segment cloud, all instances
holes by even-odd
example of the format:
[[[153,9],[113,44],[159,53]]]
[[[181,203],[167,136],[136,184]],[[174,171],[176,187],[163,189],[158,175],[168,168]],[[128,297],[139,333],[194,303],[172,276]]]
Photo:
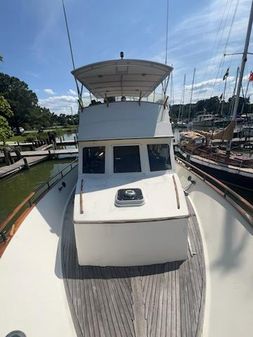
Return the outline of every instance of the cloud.
[[[55,93],[52,89],[48,88],[43,90],[45,91],[44,92],[49,95],[55,95]]]
[[[173,27],[170,33],[170,38],[168,56],[169,63],[173,63],[174,67],[173,77],[174,83],[175,101],[179,102],[181,101],[183,86],[183,75],[187,75],[185,98],[185,103],[189,103],[193,68],[197,67],[194,89],[194,95],[195,99],[201,90],[201,99],[221,94],[224,86],[222,78],[227,68],[230,67],[230,76],[227,83],[227,93],[232,94],[236,74],[236,70],[241,61],[241,55],[224,57],[224,53],[228,54],[231,53],[242,52],[247,29],[247,25],[251,1],[249,0],[230,0],[211,0],[207,6],[199,6],[197,10]],[[153,57],[157,60],[164,61],[164,52],[160,52],[162,53]]]
[[[46,98],[40,99],[39,97],[39,105],[43,107],[48,108],[50,111],[55,113],[59,115],[59,114],[63,113],[64,114],[68,114],[77,113],[78,111],[78,102],[77,95],[59,95],[57,96],[53,96]],[[83,102],[85,106],[89,104],[90,103],[89,94],[90,93],[84,92],[83,95]]]
[[[69,88],[68,93],[72,95],[77,95],[76,91],[72,89],[70,89]]]
[[[77,97],[72,95],[63,95],[59,96],[53,96],[43,99],[39,99],[39,105],[44,107],[50,109],[50,111],[55,113],[58,114],[64,113],[65,114],[71,114],[72,111],[76,113],[77,113],[78,107],[77,101]]]

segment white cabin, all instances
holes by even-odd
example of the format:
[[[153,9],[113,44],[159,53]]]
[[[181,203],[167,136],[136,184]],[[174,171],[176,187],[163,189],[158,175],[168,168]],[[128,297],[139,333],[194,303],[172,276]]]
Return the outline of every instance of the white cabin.
[[[74,213],[74,225],[79,264],[84,265],[113,266],[140,265],[159,263],[170,261],[183,260],[187,257],[187,220],[189,215],[183,191],[175,171],[175,163],[172,143],[173,135],[166,104],[159,104],[141,101],[113,101],[102,104],[95,104],[83,109],[80,113],[79,132],[79,172],[75,198]],[[121,64],[127,62],[128,69],[135,69],[134,82],[128,82],[128,89],[121,89],[120,94],[125,97],[130,95],[138,84],[139,73],[143,76],[143,68],[139,71],[140,63],[148,69],[150,62],[130,60],[105,61],[101,66],[96,63],[94,72],[98,77],[97,68],[113,82],[113,75],[108,74],[107,67],[109,62],[111,72]],[[153,82],[149,78],[147,84],[153,89],[160,83],[157,79]],[[172,68],[162,65],[165,69],[160,77],[164,79],[164,72],[169,73]],[[124,87],[124,77],[120,76],[120,89]],[[112,94],[117,94],[117,79]],[[88,77],[89,81],[91,77],[91,66],[87,66],[89,72]],[[157,63],[152,62],[153,72]],[[104,83],[105,89],[112,85]],[[84,66],[80,72],[84,74]],[[142,88],[137,92],[145,92]],[[146,83],[141,84],[147,88]],[[151,90],[146,90],[148,95]],[[103,74],[98,78],[104,78]],[[90,83],[88,88],[92,90]]]

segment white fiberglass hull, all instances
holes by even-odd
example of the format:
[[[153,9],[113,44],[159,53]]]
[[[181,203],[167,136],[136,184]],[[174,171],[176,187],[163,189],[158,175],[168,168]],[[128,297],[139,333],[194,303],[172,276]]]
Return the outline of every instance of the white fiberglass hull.
[[[251,335],[252,327],[253,297],[249,295],[252,294],[252,275],[253,263],[251,257],[253,254],[253,228],[226,199],[222,195],[211,188],[201,179],[182,165],[177,165],[177,172],[184,188],[188,188],[189,197],[195,210],[200,226],[204,248],[205,257],[207,285],[203,337],[247,336]],[[190,184],[187,179],[191,174],[196,184]]]
[[[72,173],[65,177],[66,187],[60,191],[61,181],[43,198],[24,221],[17,233],[11,241],[0,261],[0,285],[2,290],[1,297],[1,304],[4,309],[1,314],[0,336],[6,336],[10,331],[19,330],[25,332],[27,336],[34,336],[39,337],[50,336],[77,337],[72,320],[66,297],[63,281],[60,247],[61,228],[64,217],[64,210],[75,184],[76,172]],[[203,337],[230,337],[249,336],[252,329],[252,312],[253,308],[252,287],[252,266],[253,246],[252,229],[231,204],[219,194],[185,167],[178,165],[177,170],[183,187],[188,188],[189,196],[200,224],[204,246],[207,284]],[[188,175],[192,176],[196,183],[189,186]]]

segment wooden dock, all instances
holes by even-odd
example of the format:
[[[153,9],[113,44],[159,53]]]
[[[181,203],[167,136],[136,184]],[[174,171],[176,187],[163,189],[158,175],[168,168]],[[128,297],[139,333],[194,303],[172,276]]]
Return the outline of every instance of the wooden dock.
[[[66,149],[54,150],[51,149],[47,150],[25,151],[21,151],[21,155],[23,158],[17,161],[13,164],[0,167],[0,179],[16,173],[24,169],[28,166],[29,167],[39,163],[42,161],[52,158],[65,157],[74,157],[78,155],[78,149]],[[0,158],[1,157],[5,156],[2,154],[0,154]]]
[[[26,157],[27,163],[28,164],[25,163],[24,158],[23,158],[19,160],[13,164],[0,167],[0,179],[16,173],[26,168],[27,164],[29,167],[39,163],[45,160],[49,157],[44,155],[45,156],[31,156],[27,158]]]
[[[8,146],[15,147],[27,148],[25,147],[34,147],[38,141],[37,142],[33,141],[35,142],[8,142],[4,143]],[[59,146],[63,146],[76,145],[77,147],[77,140],[73,139],[69,139],[71,140],[57,140],[55,143],[55,145]],[[3,142],[0,142],[0,145],[4,146]],[[52,144],[49,145],[52,146]],[[45,148],[45,143],[44,146]]]
[[[48,150],[44,150],[26,151],[21,151],[21,156],[24,157],[31,157],[46,156],[50,156],[69,155],[77,155],[78,153],[78,149],[62,149],[56,150],[50,149]],[[11,152],[11,155],[15,157],[16,154],[13,152]],[[4,156],[1,152],[0,157],[1,158],[5,157]]]

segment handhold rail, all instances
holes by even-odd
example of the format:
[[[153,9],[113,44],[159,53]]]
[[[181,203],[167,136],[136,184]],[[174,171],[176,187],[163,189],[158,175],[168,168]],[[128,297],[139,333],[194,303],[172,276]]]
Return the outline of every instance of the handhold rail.
[[[177,208],[180,209],[180,202],[179,197],[178,190],[176,182],[175,177],[176,176],[172,175],[173,182],[175,190],[177,204]]]
[[[83,214],[83,179],[81,180],[80,193],[80,214]]]
[[[230,188],[214,177],[206,173],[190,163],[181,158],[176,157],[176,161],[183,163],[184,166],[188,167],[201,179],[205,182],[212,188],[226,199],[242,216],[253,228],[253,205],[238,194]]]

